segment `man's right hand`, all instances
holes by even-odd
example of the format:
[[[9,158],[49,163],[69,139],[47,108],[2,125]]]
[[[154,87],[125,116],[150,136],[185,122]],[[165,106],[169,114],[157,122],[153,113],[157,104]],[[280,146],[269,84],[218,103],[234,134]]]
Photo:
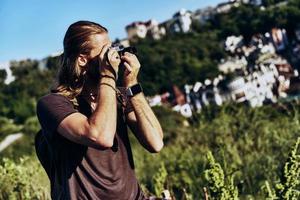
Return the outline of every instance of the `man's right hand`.
[[[101,51],[98,58],[99,59],[100,67],[99,65],[100,75],[103,76],[110,76],[116,78],[117,74],[118,74],[119,66],[121,62],[120,56],[119,56],[118,52],[114,49],[110,49],[111,44],[108,44],[104,46]]]

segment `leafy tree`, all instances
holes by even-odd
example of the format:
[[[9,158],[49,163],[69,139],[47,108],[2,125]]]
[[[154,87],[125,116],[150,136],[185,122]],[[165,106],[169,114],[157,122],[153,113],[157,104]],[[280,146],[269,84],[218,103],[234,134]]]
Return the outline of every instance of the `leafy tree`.
[[[7,73],[5,69],[1,69],[0,72],[0,87],[3,87],[5,79],[6,79],[7,75]]]

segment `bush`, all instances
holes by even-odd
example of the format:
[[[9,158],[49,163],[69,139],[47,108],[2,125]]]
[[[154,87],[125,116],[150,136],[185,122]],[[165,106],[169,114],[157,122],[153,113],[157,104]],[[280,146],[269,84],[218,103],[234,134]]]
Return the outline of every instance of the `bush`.
[[[46,178],[47,178],[45,173],[41,167],[37,159],[33,156],[27,156],[20,158],[18,162],[15,162],[10,159],[6,158],[2,159],[0,167],[0,180],[1,184],[0,191],[0,199],[7,199],[14,200],[18,199],[27,200],[43,200],[50,199],[49,192],[49,184]]]

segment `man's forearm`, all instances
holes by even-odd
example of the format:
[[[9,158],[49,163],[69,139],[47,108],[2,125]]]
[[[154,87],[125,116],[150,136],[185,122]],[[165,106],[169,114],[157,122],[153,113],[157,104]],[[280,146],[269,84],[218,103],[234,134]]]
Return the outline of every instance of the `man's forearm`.
[[[141,93],[131,97],[130,102],[134,110],[134,114],[135,114],[138,137],[143,137],[141,138],[140,138],[144,144],[151,147],[154,151],[158,151],[162,148],[163,144],[163,132],[159,122],[156,117],[144,96],[143,93]]]
[[[99,82],[97,104],[95,110],[89,120],[90,121],[90,125],[94,133],[92,134],[96,134],[99,138],[99,140],[104,140],[104,142],[112,143],[115,135],[116,130],[117,116],[117,112],[116,93],[115,89],[116,85],[115,81],[112,79],[103,77]]]

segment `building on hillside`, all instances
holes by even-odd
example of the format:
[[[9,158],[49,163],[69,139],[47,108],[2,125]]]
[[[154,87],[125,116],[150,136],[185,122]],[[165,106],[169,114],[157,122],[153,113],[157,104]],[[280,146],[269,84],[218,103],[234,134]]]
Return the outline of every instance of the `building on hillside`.
[[[130,41],[126,38],[122,39],[116,39],[113,43],[113,45],[119,44],[123,46],[124,47],[129,47],[130,45]]]
[[[118,42],[125,47],[129,47],[130,45],[130,41],[126,38],[122,39]]]
[[[6,84],[8,84],[12,82],[13,80],[14,82],[15,77],[14,77],[10,68],[10,62],[8,61],[6,62],[0,63],[0,69],[4,69],[6,72],[6,78],[4,82]]]
[[[229,2],[224,2],[217,5],[215,9],[217,14],[228,13],[233,7],[237,7],[241,4],[240,3],[239,1],[227,1]]]
[[[164,27],[160,25],[157,21],[152,19],[153,20],[150,20],[144,23],[146,23],[146,28],[147,26],[148,33],[147,33],[149,37],[154,39],[157,40],[161,39],[162,37],[166,35],[166,31]]]
[[[219,71],[223,72],[225,74],[229,74],[227,73],[233,72],[239,69],[244,70],[246,70],[247,64],[248,64],[246,59],[244,56],[240,58],[236,58],[230,57],[225,61],[224,59],[218,66]]]
[[[190,31],[191,29],[192,21],[192,17],[191,19],[192,14],[191,12],[184,9],[179,10],[181,11],[176,12],[173,16],[172,20],[171,21],[170,28],[170,32],[174,32],[176,33],[181,32],[186,33]]]
[[[131,24],[126,26],[127,37],[129,41],[133,41],[140,38],[142,39],[148,36],[152,37],[154,39],[159,39],[166,34],[164,27],[158,25],[160,24],[155,20],[151,19],[151,20],[144,22],[134,22]]]
[[[40,60],[38,60],[38,68],[43,70],[44,69],[48,68],[47,67],[48,59],[51,58],[55,58],[61,56],[63,53],[63,51],[59,51],[55,52],[44,58]]]
[[[42,69],[46,69],[48,60],[47,56],[46,58],[44,58],[38,61],[38,68],[44,70]]]
[[[147,28],[144,22],[134,22],[130,24],[125,27],[127,33],[127,37],[130,41],[134,40],[138,38],[142,38],[142,39],[146,37],[147,33]]]
[[[242,48],[242,47],[244,44],[243,40],[243,36],[236,36],[232,35],[232,36],[227,37],[225,41],[225,50],[228,51],[233,54],[234,53],[236,52],[238,48]]]
[[[208,8],[200,9],[199,9],[192,13],[191,17],[193,21],[198,22],[201,24],[203,24],[207,22],[208,20],[212,19],[212,18],[215,13],[215,9],[212,7],[206,7]]]
[[[277,51],[281,51],[285,49],[287,47],[288,43],[287,34],[286,35],[286,30],[284,29],[273,28],[271,31],[271,37],[274,45]]]

